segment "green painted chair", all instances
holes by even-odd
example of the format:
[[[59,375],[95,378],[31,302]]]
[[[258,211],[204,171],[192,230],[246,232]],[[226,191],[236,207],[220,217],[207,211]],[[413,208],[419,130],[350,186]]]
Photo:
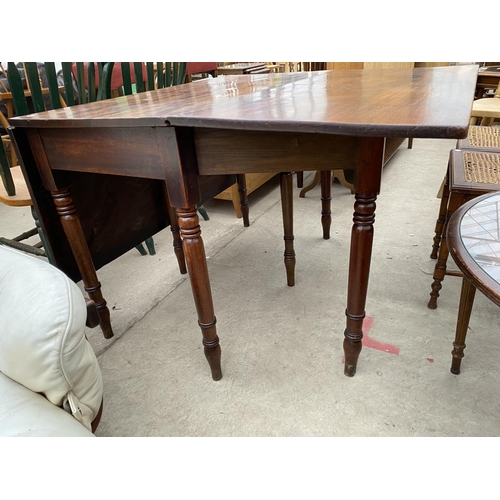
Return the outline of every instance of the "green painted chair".
[[[75,63],[75,75],[71,63],[62,63],[62,73],[63,85],[59,84],[54,62],[45,62],[43,68],[45,73],[46,85],[42,85],[38,63],[28,62],[22,64],[28,84],[24,89],[19,66],[12,62],[8,62],[7,76],[12,96],[14,110],[16,115],[21,115],[96,101],[112,97],[110,88],[112,63]],[[32,213],[35,219],[36,228],[12,239],[0,238],[0,243],[37,255],[46,255],[51,262],[51,256],[46,254],[43,248],[48,248],[43,243],[43,234],[37,220],[36,211],[32,209]],[[10,168],[2,145],[0,149],[0,158],[1,176],[6,193],[0,200],[8,205],[16,203],[8,203],[19,197],[16,191],[16,184],[20,187],[22,192],[27,193],[27,188],[21,185],[21,179],[14,179]],[[27,245],[22,242],[38,232],[41,242],[34,245]],[[151,255],[155,253],[153,238],[144,241]],[[136,248],[143,256],[148,254],[141,243]],[[23,206],[32,205],[28,195],[23,198]],[[14,172],[19,177],[19,172]],[[100,81],[100,85],[95,84]]]

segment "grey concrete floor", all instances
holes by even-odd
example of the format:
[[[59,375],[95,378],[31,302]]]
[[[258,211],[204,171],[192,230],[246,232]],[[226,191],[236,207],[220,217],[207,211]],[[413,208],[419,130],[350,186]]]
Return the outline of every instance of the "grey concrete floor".
[[[347,271],[354,196],[334,182],[332,237],[326,242],[321,236],[319,187],[299,198],[300,189],[294,187],[294,227],[297,259],[295,287],[287,287],[283,259],[282,218],[277,177],[249,196],[251,226],[245,229],[228,201],[214,200],[205,205],[211,220],[201,221],[222,351],[223,379],[213,382],[204,355],[188,276],[179,274],[168,228],[155,236],[156,256],[142,256],[134,249],[97,272],[109,307],[116,337],[106,341],[98,328],[86,331],[102,368],[104,384],[104,411],[97,436],[499,436],[500,384],[498,322],[500,310],[478,292],[476,297],[460,376],[449,372],[461,282],[460,278],[446,277],[437,310],[427,308],[434,263],[429,257],[439,200],[436,196],[445,172],[448,155],[456,141],[415,139],[412,151],[404,143],[383,170],[382,190],[377,203],[374,246],[366,311],[368,330],[355,377],[344,377],[342,344],[345,318]],[[0,206],[0,234],[10,236],[31,226],[30,211]],[[305,185],[312,181],[313,173],[305,174]]]

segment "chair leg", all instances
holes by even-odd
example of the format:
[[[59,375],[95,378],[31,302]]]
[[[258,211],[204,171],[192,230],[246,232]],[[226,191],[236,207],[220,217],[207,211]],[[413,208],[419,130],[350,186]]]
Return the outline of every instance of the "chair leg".
[[[47,243],[43,229],[41,226],[37,211],[33,205],[31,207],[31,211],[40,240],[45,253],[45,257],[47,258],[49,263],[54,264],[55,260],[50,247]]]
[[[461,361],[464,356],[465,342],[476,290],[476,288],[465,278],[463,278],[459,306],[455,339],[453,343],[451,372],[457,375],[460,374],[460,369]]]
[[[237,177],[238,190],[240,203],[240,208],[243,220],[244,227],[249,227],[250,223],[249,222],[249,208],[246,183],[246,178],[245,174],[238,174]]]
[[[11,174],[10,169],[5,151],[3,145],[3,141],[0,140],[1,144],[0,145],[0,176],[2,180],[3,184],[8,196],[13,196],[16,194],[15,185]]]
[[[428,308],[433,309],[437,309],[437,300],[439,296],[439,292],[442,287],[442,282],[446,274],[446,265],[449,254],[446,238],[442,238],[439,250],[438,256],[433,275],[433,281],[431,288],[430,298],[428,304]],[[464,203],[465,199],[464,195],[460,193],[455,193],[451,192],[450,195],[448,207],[443,228],[443,233],[445,235],[450,218],[457,209]]]
[[[430,256],[431,259],[437,259],[439,249],[441,241],[443,234],[443,228],[444,226],[449,198],[449,193],[448,174],[445,178],[439,211],[438,218],[436,221],[435,230],[435,235],[433,241],[432,250]]]
[[[156,253],[154,243],[154,241],[152,237],[145,239],[145,243],[148,249],[150,255],[155,255]]]
[[[412,149],[413,143],[413,138],[408,138],[408,149]]]
[[[140,253],[143,256],[147,255],[147,252],[144,247],[142,243],[141,243],[135,247]]]
[[[320,176],[321,174],[321,203],[322,207],[321,216],[321,220],[323,231],[323,239],[327,240],[330,238],[331,216],[331,202],[332,174],[332,170],[322,170]]]
[[[311,190],[319,184],[320,180],[320,171],[316,171],[315,176],[311,184],[305,187],[300,191],[299,196],[300,197],[304,198],[306,193]]]
[[[199,213],[200,213],[205,221],[208,221],[209,219],[208,213],[207,213],[206,209],[202,206],[198,206],[197,208]]]
[[[292,176],[291,172],[280,173],[280,181],[281,197],[283,220],[285,246],[284,257],[284,262],[286,270],[288,286],[294,286],[295,282],[295,276],[294,274],[296,261],[293,240],[294,242],[293,229],[293,191]]]

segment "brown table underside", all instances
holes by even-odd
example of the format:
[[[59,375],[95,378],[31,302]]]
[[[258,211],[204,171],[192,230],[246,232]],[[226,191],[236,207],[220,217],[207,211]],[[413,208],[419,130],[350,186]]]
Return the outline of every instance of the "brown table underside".
[[[61,183],[69,185],[73,199],[92,258],[95,269],[99,269],[171,224],[165,202],[163,180],[83,171],[65,171],[54,172]],[[47,251],[52,256],[54,264],[76,282],[80,281],[82,277],[62,227],[51,196],[44,186],[32,155],[28,155],[29,147],[25,130],[21,129],[11,129],[19,148],[23,150],[23,170],[28,180],[28,185],[49,247]],[[235,176],[231,175],[200,177],[201,204],[235,183]],[[141,158],[133,158],[140,163]]]

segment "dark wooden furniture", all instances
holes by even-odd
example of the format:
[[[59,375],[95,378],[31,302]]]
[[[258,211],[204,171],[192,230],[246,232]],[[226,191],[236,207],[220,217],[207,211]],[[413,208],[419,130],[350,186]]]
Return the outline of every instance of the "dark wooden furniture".
[[[165,182],[170,200],[177,212],[186,260],[207,358],[215,381],[222,377],[219,342],[204,249],[196,207],[200,200],[199,182],[213,175],[292,170],[331,170],[333,164],[355,170],[355,193],[344,339],[345,375],[354,376],[361,348],[362,330],[368,286],[376,202],[380,187],[386,137],[466,138],[477,73],[476,65],[439,68],[335,71],[246,75],[222,77],[69,109],[15,118],[10,132],[23,159],[23,167],[31,181],[34,193],[47,214],[42,224],[52,223],[58,214],[80,269],[86,288],[92,291],[100,289],[81,224],[87,215],[79,210],[67,174],[85,175],[91,172],[97,175],[149,182]],[[285,227],[285,260],[288,272],[293,266],[293,238],[290,227]],[[89,207],[108,216],[113,211],[93,200]],[[292,197],[284,197],[284,212],[291,211]],[[291,185],[291,177],[282,175],[282,187]],[[116,246],[123,236],[116,234]],[[151,212],[144,208],[143,218]],[[54,238],[63,239],[60,231]]]
[[[437,309],[437,302],[444,278],[448,275],[455,276],[462,276],[456,271],[446,269],[449,252],[446,240],[441,237],[446,234],[446,229],[450,219],[454,212],[467,201],[489,192],[500,190],[500,149],[490,149],[489,151],[477,149],[451,150],[439,212],[435,227],[435,235],[433,239],[432,251],[430,257],[436,260],[428,305],[429,309]]]
[[[497,305],[500,306],[500,198],[500,193],[489,193],[468,202],[458,209],[450,220],[447,234],[448,246],[452,257],[463,274],[462,284],[455,339],[453,343],[451,372],[459,375],[461,362],[464,355],[465,341],[473,304],[476,289],[480,290],[484,295]]]

